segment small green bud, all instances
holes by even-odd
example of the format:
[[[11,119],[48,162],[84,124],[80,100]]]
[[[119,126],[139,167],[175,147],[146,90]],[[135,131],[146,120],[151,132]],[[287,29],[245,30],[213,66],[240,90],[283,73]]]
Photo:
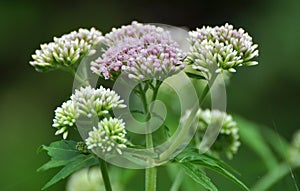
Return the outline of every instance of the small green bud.
[[[89,152],[87,145],[83,142],[81,141],[82,142],[78,142],[76,146],[76,149],[81,152],[85,154],[88,154]]]

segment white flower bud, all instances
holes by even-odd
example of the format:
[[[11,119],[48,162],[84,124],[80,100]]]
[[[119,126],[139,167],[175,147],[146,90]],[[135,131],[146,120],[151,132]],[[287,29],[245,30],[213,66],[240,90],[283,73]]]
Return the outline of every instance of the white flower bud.
[[[122,154],[122,149],[127,148],[126,144],[128,141],[125,136],[126,135],[125,124],[122,120],[110,117],[109,119],[105,118],[101,121],[99,122],[97,127],[93,127],[93,130],[89,132],[89,136],[85,141],[88,148],[89,149],[95,149],[103,153],[110,153],[114,152],[118,154]]]

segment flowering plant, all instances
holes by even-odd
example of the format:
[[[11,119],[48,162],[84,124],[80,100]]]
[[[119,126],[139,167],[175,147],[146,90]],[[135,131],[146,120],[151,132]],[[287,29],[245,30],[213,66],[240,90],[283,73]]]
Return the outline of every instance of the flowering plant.
[[[97,186],[91,186],[91,190],[98,190],[102,189],[107,191],[124,189],[116,180],[111,183],[109,175],[114,171],[113,166],[136,169],[145,169],[145,191],[156,191],[157,168],[165,165],[171,173],[176,171],[177,175],[170,190],[175,191],[180,189],[184,173],[207,190],[217,191],[217,187],[205,172],[204,168],[218,172],[237,184],[244,190],[249,190],[246,185],[237,178],[232,170],[221,158],[225,157],[231,160],[238,151],[241,144],[239,134],[239,125],[230,114],[226,113],[226,82],[240,66],[252,66],[259,63],[253,60],[258,56],[257,45],[253,43],[252,38],[242,29],[236,29],[231,25],[198,28],[194,31],[186,32],[182,29],[160,25],[146,24],[133,22],[129,25],[116,29],[103,36],[101,32],[93,28],[89,30],[81,29],[62,36],[47,44],[43,44],[40,49],[36,51],[30,64],[38,71],[45,72],[55,70],[61,70],[69,72],[75,77],[74,90],[69,99],[56,109],[54,113],[53,126],[56,135],[62,135],[62,140],[54,142],[47,146],[42,146],[40,150],[47,151],[52,159],[38,170],[42,171],[57,167],[63,167],[42,189],[47,188],[77,171],[85,173],[82,169],[100,165],[102,178],[95,173],[94,177],[99,177],[99,181],[95,180]],[[72,183],[68,183],[68,188],[77,183],[72,177]],[[194,190],[193,184],[184,188],[188,190]],[[210,101],[212,109],[204,108]],[[205,99],[208,94],[212,96],[210,100]],[[72,190],[77,190],[78,184]]]

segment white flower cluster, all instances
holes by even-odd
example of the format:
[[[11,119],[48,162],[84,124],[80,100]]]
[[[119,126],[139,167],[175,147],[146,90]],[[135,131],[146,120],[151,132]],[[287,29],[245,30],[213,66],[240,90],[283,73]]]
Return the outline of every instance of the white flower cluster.
[[[109,119],[105,118],[101,121],[98,123],[98,127],[93,127],[93,130],[89,132],[89,137],[85,140],[88,147],[88,149],[96,149],[103,153],[112,153],[117,152],[118,154],[122,154],[122,149],[126,148],[126,143],[128,142],[125,136],[126,135],[125,124],[122,119],[112,118],[110,117]]]
[[[220,111],[216,110],[212,110],[212,111],[208,109],[205,110],[199,109],[197,113],[197,116],[199,120],[198,125],[198,127],[195,139],[196,139],[196,144],[199,144],[203,138],[204,134],[206,131],[208,126],[216,121],[221,120],[222,127],[221,128],[218,136],[217,139],[210,149],[213,153],[220,154],[224,152],[228,158],[232,158],[234,154],[238,151],[238,149],[241,144],[239,140],[239,136],[238,131],[239,130],[235,121],[233,121],[232,116]],[[211,120],[213,119],[214,121]]]
[[[89,117],[89,118],[97,116],[101,116],[105,114],[107,114],[114,108],[123,108],[127,106],[123,104],[124,100],[121,100],[119,95],[114,91],[109,89],[107,89],[101,86],[99,88],[95,89],[89,86],[86,87],[82,87],[78,90],[75,90],[75,92],[71,97],[71,99],[76,106],[81,115],[83,115]]]
[[[109,114],[110,111],[115,108],[123,108],[127,106],[123,104],[124,101],[120,99],[120,97],[114,90],[106,89],[101,86],[99,88],[95,89],[89,86],[85,87],[81,87],[79,90],[75,90],[75,92],[67,102],[63,103],[61,107],[58,107],[55,111],[55,117],[53,120],[53,127],[58,129],[55,134],[63,134],[63,138],[66,139],[68,135],[68,129],[75,126],[76,120],[79,116],[84,116],[89,118],[96,117],[103,117],[104,114]]]
[[[31,56],[34,60],[29,63],[38,71],[48,71],[58,69],[68,70],[72,67],[76,69],[77,66],[82,57],[90,51],[92,46],[98,44],[103,38],[102,33],[94,28],[89,29],[91,30],[83,29],[79,29],[78,31],[74,31],[68,34],[61,36],[60,38],[54,37],[54,41],[47,44],[42,44],[40,50],[36,50],[35,54]]]
[[[232,25],[226,24],[224,26],[208,27],[199,28],[194,31],[189,32],[191,47],[190,51],[186,60],[187,63],[192,65],[192,68],[205,74],[206,78],[210,78],[212,72],[220,73],[224,70],[231,72],[236,72],[236,68],[243,65],[248,66],[256,65],[259,63],[256,61],[252,61],[252,59],[258,56],[257,44],[253,44],[252,37],[247,34],[243,29],[234,29]]]
[[[56,135],[63,134],[63,138],[66,139],[68,135],[68,131],[69,127],[71,127],[75,126],[76,119],[78,116],[79,115],[77,111],[76,107],[71,100],[67,100],[69,101],[63,103],[61,107],[58,107],[55,111],[55,117],[53,120],[53,124],[52,126],[57,129],[58,129],[55,134]]]

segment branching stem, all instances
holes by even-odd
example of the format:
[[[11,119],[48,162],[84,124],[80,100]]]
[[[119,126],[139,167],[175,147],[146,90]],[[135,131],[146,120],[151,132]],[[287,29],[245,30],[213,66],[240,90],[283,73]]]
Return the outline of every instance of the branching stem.
[[[146,128],[146,148],[152,150],[153,152],[153,145],[154,147],[152,136],[152,134],[149,128],[148,121],[150,120],[151,116],[151,107],[149,111],[149,105],[146,97],[146,93],[148,89],[149,88],[143,88],[141,84],[139,84],[138,87],[139,95],[141,99],[143,106],[146,119],[146,124],[147,124],[145,128]],[[156,183],[157,171],[156,167],[150,167],[152,168],[147,168],[145,174],[145,190],[148,191],[155,191],[156,189]],[[161,82],[160,81],[156,81],[156,85],[154,87],[153,84],[149,84],[153,92],[152,93],[152,97],[151,102],[152,102],[157,98],[158,90],[161,84]],[[150,83],[152,82],[147,82]]]
[[[105,190],[108,191],[112,191],[112,187],[111,186],[109,177],[108,173],[107,166],[106,162],[102,159],[99,158],[100,165],[103,181],[105,186]]]

